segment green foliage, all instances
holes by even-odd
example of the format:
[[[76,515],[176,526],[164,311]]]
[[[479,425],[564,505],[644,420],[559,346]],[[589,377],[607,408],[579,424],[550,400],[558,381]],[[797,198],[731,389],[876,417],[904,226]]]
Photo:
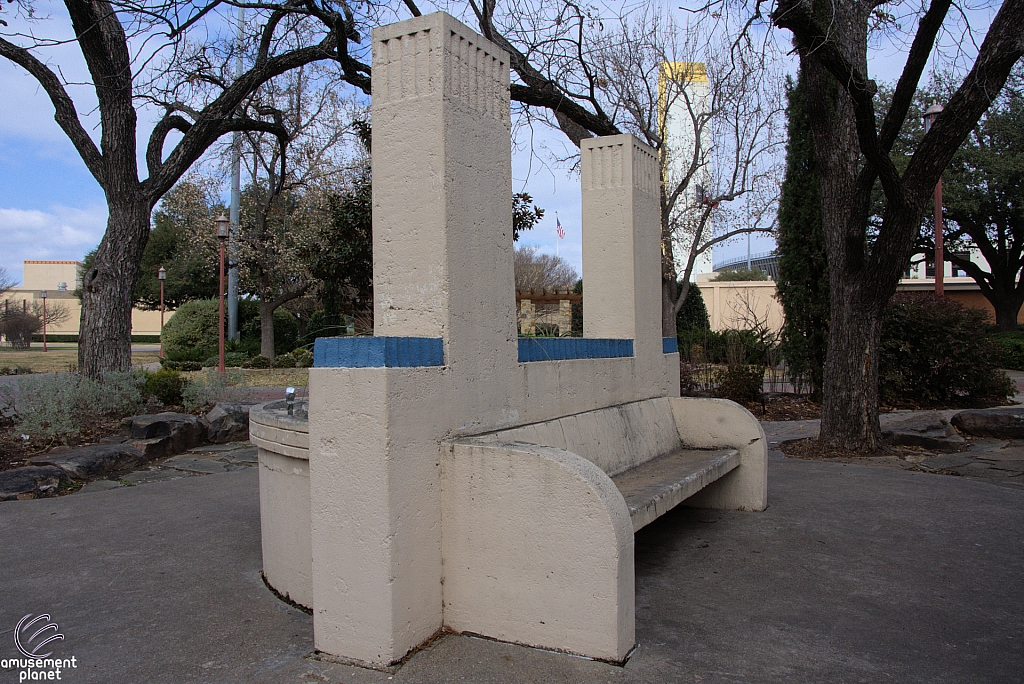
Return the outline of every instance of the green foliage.
[[[887,404],[939,405],[948,406],[987,400],[1002,400],[1013,393],[1012,384],[998,368],[1003,356],[999,347],[988,335],[978,334],[986,325],[986,314],[982,311],[965,307],[958,302],[932,295],[897,293],[883,314],[880,353],[880,398]]]
[[[683,335],[692,330],[710,330],[710,321],[707,309],[700,289],[695,285],[691,284],[676,318],[677,328],[677,335]]]
[[[762,394],[765,367],[761,365],[731,364],[715,371],[714,378],[717,387],[716,394],[721,397],[741,403],[755,402]]]
[[[531,230],[544,216],[545,210],[535,206],[531,195],[526,192],[513,194],[512,201],[512,210],[513,242],[518,241],[522,231]]]
[[[313,353],[304,347],[296,348],[292,353],[292,355],[295,359],[295,366],[301,368],[309,368],[313,366],[314,358]]]
[[[1001,367],[1013,370],[1024,370],[1024,331],[1018,329],[1011,331],[1002,331],[992,336],[992,341],[1001,349]]]
[[[196,413],[214,405],[217,401],[233,402],[252,401],[256,392],[251,388],[243,386],[244,378],[241,370],[231,369],[222,374],[215,369],[207,369],[205,373],[188,384],[183,392],[183,405],[188,411]]]
[[[200,362],[217,353],[219,341],[218,331],[219,319],[219,302],[215,300],[194,300],[183,305],[166,321],[163,332],[163,344],[166,358],[171,361],[193,361]]]
[[[168,369],[189,372],[202,370],[203,366],[200,362],[190,361],[176,361],[170,360],[165,357],[165,358],[160,359],[161,367]]]
[[[296,358],[290,353],[281,355],[275,358],[273,365],[274,368],[296,368]]]
[[[103,376],[102,382],[97,382],[79,374],[48,374],[27,378],[20,383],[15,403],[19,431],[33,438],[66,442],[71,438],[82,434],[100,420],[126,416],[140,409],[143,403],[143,390],[146,380],[142,372],[110,373]]]
[[[183,305],[166,322],[163,335],[165,356],[168,362],[203,362],[218,354],[219,300],[194,300]],[[229,345],[236,352],[247,357],[260,351],[260,336],[259,303],[251,300],[240,300],[239,313],[241,342]],[[274,312],[275,353],[287,353],[297,345],[298,331],[298,322],[293,313],[280,308]],[[246,360],[234,357],[239,365]]]
[[[582,303],[573,303],[571,306],[571,336],[576,337],[583,337],[583,307]],[[571,291],[575,294],[583,295],[583,280],[579,279]]]
[[[163,368],[154,373],[145,375],[144,396],[155,396],[164,406],[178,406],[182,404],[182,392],[189,382],[182,375],[180,371]]]
[[[242,367],[249,358],[249,353],[239,351],[229,352],[225,351],[225,367]],[[215,355],[205,360],[200,366],[204,368],[219,366],[219,355]]]
[[[338,314],[333,316],[324,309],[321,309],[314,312],[310,317],[307,328],[307,332],[304,338],[307,341],[312,341],[319,337],[330,337],[343,336],[348,334],[348,318],[342,314]]]
[[[256,355],[249,359],[243,366],[244,368],[251,369],[265,369],[273,367],[273,362],[268,357],[261,355]]]
[[[743,281],[765,281],[770,280],[769,276],[759,269],[752,269],[740,268],[732,270],[718,272],[716,276],[710,280],[718,282]]]
[[[786,362],[790,377],[796,381],[804,378],[811,386],[812,394],[819,395],[822,387],[827,349],[830,306],[829,280],[821,214],[822,209],[818,166],[815,158],[809,118],[805,105],[805,88],[802,75],[797,84],[789,83],[787,112],[789,119],[786,174],[781,189],[777,237],[779,260],[779,274],[777,280],[777,297],[783,308],[785,320],[781,333],[781,353]]]

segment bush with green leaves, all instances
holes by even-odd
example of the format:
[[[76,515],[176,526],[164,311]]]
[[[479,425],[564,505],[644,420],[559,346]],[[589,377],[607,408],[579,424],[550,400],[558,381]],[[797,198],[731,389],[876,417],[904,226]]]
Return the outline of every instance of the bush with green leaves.
[[[141,409],[144,401],[145,374],[133,371],[126,373],[108,373],[98,382],[76,373],[50,374],[27,378],[19,384],[15,405],[19,431],[33,438],[66,442],[71,438],[82,434],[102,419],[125,417]]]
[[[313,354],[309,349],[300,346],[291,353],[295,360],[296,367],[301,368],[309,368],[313,366],[314,359]]]
[[[770,280],[770,277],[758,268],[749,269],[743,268],[739,268],[731,270],[718,272],[711,280],[717,282],[739,282],[762,281]]]
[[[188,384],[188,380],[182,376],[180,371],[164,368],[146,376],[144,388],[145,397],[155,396],[160,403],[166,406],[182,406],[182,392]]]
[[[278,356],[273,363],[273,368],[296,368],[296,359],[291,353]]]
[[[1013,393],[1013,386],[1005,374],[998,370],[1004,354],[991,337],[982,333],[987,323],[985,311],[968,308],[956,301],[928,294],[897,293],[883,314],[880,353],[880,399],[890,405],[956,406],[973,404],[980,401],[1004,400]]]
[[[992,340],[1001,349],[1001,367],[1013,370],[1024,370],[1024,330],[1016,330],[1014,331],[1005,331],[999,332],[993,335]]]
[[[251,369],[265,369],[273,367],[273,361],[267,357],[262,355],[256,355],[249,359],[243,366],[244,368]]]
[[[239,351],[225,352],[225,367],[242,367],[250,357],[247,353]],[[204,368],[215,367],[219,366],[219,355],[215,355],[205,360],[200,366]]]
[[[716,394],[720,397],[741,403],[755,402],[762,395],[765,367],[761,365],[731,364],[715,371],[714,378],[717,387]]]
[[[165,355],[168,361],[183,362],[203,362],[218,354],[219,340],[219,300],[193,300],[182,305],[168,320],[164,326],[163,339]],[[239,304],[239,326],[241,341],[228,343],[226,353],[242,353],[246,358],[260,352],[260,333],[259,302],[243,299]],[[289,352],[297,346],[298,322],[294,315],[286,310],[279,308],[274,314],[275,354]]]

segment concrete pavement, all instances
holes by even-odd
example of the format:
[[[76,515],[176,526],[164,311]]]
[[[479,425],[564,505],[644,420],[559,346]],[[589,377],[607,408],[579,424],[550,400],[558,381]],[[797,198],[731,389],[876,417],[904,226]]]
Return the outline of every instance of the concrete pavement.
[[[0,658],[14,658],[13,627],[26,614],[49,613],[66,640],[52,643],[55,657],[76,657],[79,668],[62,672],[62,682],[831,682],[1020,682],[1024,668],[1024,492],[974,480],[891,469],[787,459],[773,449],[770,464],[770,508],[763,513],[675,510],[637,535],[637,651],[624,667],[463,636],[445,635],[392,672],[383,673],[313,660],[311,617],[275,599],[260,580],[259,509],[256,470],[248,469],[58,498],[0,503]],[[17,671],[0,671],[0,683],[18,681]]]

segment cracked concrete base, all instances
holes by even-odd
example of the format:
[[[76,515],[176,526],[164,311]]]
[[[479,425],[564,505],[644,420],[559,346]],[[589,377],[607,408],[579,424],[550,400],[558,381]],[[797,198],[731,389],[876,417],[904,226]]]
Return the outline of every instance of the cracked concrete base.
[[[983,481],[899,470],[786,459],[773,450],[769,469],[771,506],[760,514],[677,509],[640,532],[636,539],[637,650],[625,667],[462,636],[445,635],[390,674],[308,659],[313,647],[310,617],[276,599],[260,580],[261,557],[257,473],[255,468],[58,498],[4,503],[0,508],[0,596],[0,653],[14,649],[4,636],[27,613],[49,612],[66,638],[54,655],[77,656],[81,668],[61,678],[70,682],[207,682],[211,683],[394,682],[438,683],[571,682],[1019,682],[1024,666],[1024,553],[1024,492]]]

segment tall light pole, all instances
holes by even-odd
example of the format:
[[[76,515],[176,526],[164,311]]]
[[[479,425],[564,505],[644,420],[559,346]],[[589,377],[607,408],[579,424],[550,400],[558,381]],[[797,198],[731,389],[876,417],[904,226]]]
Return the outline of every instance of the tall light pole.
[[[934,240],[935,248],[934,254],[935,270],[935,295],[944,296],[944,266],[942,208],[942,179],[940,175],[934,190],[934,212],[935,234]],[[936,117],[943,111],[943,107],[934,102],[924,113],[924,130],[927,135],[935,121]]]
[[[217,237],[219,241],[219,272],[220,276],[219,287],[219,346],[218,369],[222,375],[225,371],[225,309],[224,305],[225,285],[225,246],[230,233],[230,220],[221,214],[215,220]]]
[[[162,332],[164,325],[165,306],[164,301],[164,287],[166,276],[166,270],[161,266],[158,270],[158,277],[160,288],[160,310],[161,314],[160,335],[160,344],[159,357],[164,359],[164,353],[162,336]]]
[[[40,295],[43,302],[43,351],[47,353],[47,333],[46,324],[47,320],[46,301],[48,294],[47,290],[41,290]]]

